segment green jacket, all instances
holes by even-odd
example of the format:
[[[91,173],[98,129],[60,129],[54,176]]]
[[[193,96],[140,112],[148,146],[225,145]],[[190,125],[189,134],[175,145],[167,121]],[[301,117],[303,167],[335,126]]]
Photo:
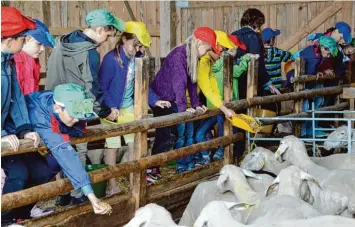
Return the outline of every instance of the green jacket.
[[[249,55],[245,55],[241,57],[239,65],[234,65],[233,67],[233,71],[232,86],[233,96],[232,100],[239,100],[238,82],[238,78],[248,69],[248,64],[250,60],[250,56]],[[212,67],[212,71],[216,78],[218,85],[219,90],[221,94],[222,98],[224,98],[224,94],[223,75],[223,59],[221,56],[215,63]]]

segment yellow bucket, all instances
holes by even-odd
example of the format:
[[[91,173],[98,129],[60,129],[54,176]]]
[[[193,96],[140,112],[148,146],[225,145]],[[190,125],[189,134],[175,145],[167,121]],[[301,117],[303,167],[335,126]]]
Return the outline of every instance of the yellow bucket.
[[[231,119],[227,117],[227,121],[228,119],[232,124],[234,126],[242,129],[249,132],[253,133],[257,133],[259,130],[260,126],[258,122],[252,117],[244,114],[235,114]]]
[[[123,113],[125,114],[118,117],[116,122],[113,122],[103,118],[100,120],[102,120],[109,123],[114,124],[121,124],[134,121],[135,120],[134,115],[134,113]]]
[[[264,109],[262,109],[252,108],[250,112],[251,116],[256,117],[276,117],[277,115],[277,113],[276,112]],[[272,133],[273,127],[273,125],[265,125],[260,127],[260,132],[267,133]]]

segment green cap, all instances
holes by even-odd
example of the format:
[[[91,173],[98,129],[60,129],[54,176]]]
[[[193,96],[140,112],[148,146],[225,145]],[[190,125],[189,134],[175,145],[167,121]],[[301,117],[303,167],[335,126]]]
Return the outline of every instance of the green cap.
[[[332,37],[326,36],[321,36],[318,41],[321,46],[328,48],[333,57],[337,56],[338,52],[338,50],[336,42]]]
[[[71,116],[80,120],[87,120],[96,116],[93,110],[93,99],[86,99],[85,91],[81,86],[70,83],[65,84],[59,85],[55,87],[54,92],[53,98],[55,103],[65,108],[69,114]]]
[[[90,12],[86,17],[86,23],[90,26],[114,26],[118,31],[123,32],[125,29],[125,22],[117,17],[107,10],[105,9],[100,9]]]

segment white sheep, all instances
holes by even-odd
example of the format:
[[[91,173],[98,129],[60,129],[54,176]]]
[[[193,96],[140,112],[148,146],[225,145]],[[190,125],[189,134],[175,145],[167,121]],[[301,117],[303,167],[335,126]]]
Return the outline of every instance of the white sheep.
[[[343,126],[339,127],[334,131],[327,137],[327,141],[324,142],[324,148],[327,150],[329,150],[337,148],[347,148],[348,144],[348,130],[347,126]],[[351,147],[351,154],[355,155],[355,142],[352,142]],[[355,138],[355,130],[353,130],[352,133],[352,140],[354,140]],[[345,141],[333,141],[335,140],[347,140]]]
[[[253,171],[257,171],[261,170],[265,171],[270,172],[277,175],[281,170],[289,166],[291,164],[287,161],[280,163],[275,158],[275,154],[271,151],[265,148],[261,147],[256,147],[254,150],[246,155],[241,164],[241,167]],[[311,160],[316,164],[324,167],[328,169],[351,169],[355,170],[355,155],[349,154],[335,154],[325,157],[310,157]]]
[[[272,219],[268,220],[263,223],[257,224],[244,225],[239,221],[232,215],[231,211],[235,210],[239,210],[240,208],[245,206],[245,204],[238,203],[234,204],[226,203],[222,201],[213,201],[206,205],[202,211],[200,215],[193,226],[196,227],[227,227],[231,226],[236,227],[300,227],[298,226],[307,227],[351,227],[355,226],[355,220],[353,219],[336,216],[327,216],[315,217],[307,219],[292,220],[288,220],[276,221]]]
[[[123,227],[163,227],[161,226],[168,227],[179,227],[173,220],[171,215],[165,208],[153,203],[149,204],[145,206],[140,208],[136,211],[134,217]],[[184,226],[179,226],[182,227]]]
[[[310,204],[320,212],[324,215],[335,215],[342,214],[348,207],[348,199],[346,196],[342,196],[340,193],[334,192],[328,189],[324,190],[319,187],[319,182],[314,177],[307,173],[302,170],[297,166],[292,165],[281,171],[277,177],[268,189],[266,195],[270,194],[272,191],[276,191],[276,195],[287,195],[295,197],[304,200]]]
[[[308,157],[306,148],[304,143],[295,136],[286,136],[281,140],[279,148],[275,154],[275,158],[281,162],[284,160],[298,166],[302,169],[306,171],[320,181],[320,186],[324,189],[339,193],[342,195],[347,196],[349,201],[348,204],[348,208],[347,212],[341,215],[350,216],[355,214],[355,171],[348,169],[341,169],[329,170],[316,164]],[[332,197],[328,200],[332,201]],[[334,200],[338,199],[334,197]]]
[[[179,223],[181,225],[191,226],[195,221],[203,208],[208,202],[215,200],[219,200],[229,202],[236,202],[237,200],[233,192],[227,191],[224,193],[220,192],[217,186],[217,180],[214,180],[201,183],[196,187],[186,208]],[[266,174],[255,174],[249,171],[239,169],[236,171],[241,171],[244,175],[237,175],[245,179],[245,174],[247,177],[247,184],[251,186],[252,190],[260,194],[264,193],[268,186],[273,182],[274,178]]]

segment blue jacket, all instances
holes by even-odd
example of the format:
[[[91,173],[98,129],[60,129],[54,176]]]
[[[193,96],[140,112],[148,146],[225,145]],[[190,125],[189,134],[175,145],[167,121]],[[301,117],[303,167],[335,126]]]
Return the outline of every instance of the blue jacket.
[[[107,53],[104,57],[99,71],[99,79],[100,85],[103,93],[104,101],[103,99],[104,104],[110,107],[110,108],[114,107],[118,109],[121,107],[124,95],[127,78],[128,69],[130,60],[126,55],[124,51],[122,45],[120,48],[120,54],[122,61],[122,66],[118,63],[117,52],[116,48]]]
[[[27,109],[25,100],[17,79],[16,72],[15,62],[13,60],[13,54],[5,53],[2,52],[1,55],[1,136],[5,136],[9,134],[17,134],[18,137],[21,138],[28,132],[32,130]]]
[[[258,83],[258,95],[260,96],[267,95],[268,86],[271,84],[270,77],[266,70],[265,65],[265,59],[264,52],[263,43],[260,37],[255,31],[248,27],[244,27],[232,33],[232,35],[235,35],[240,41],[246,45],[247,50],[243,50],[238,48],[236,56],[235,55],[234,65],[239,64],[240,57],[248,53],[255,54],[260,54],[259,60]],[[246,99],[247,77],[247,72],[244,72],[239,78],[239,93],[240,99]]]
[[[77,153],[71,145],[69,136],[76,137],[81,137],[85,131],[86,123],[85,121],[80,121],[72,127],[69,127],[62,123],[58,115],[54,111],[53,106],[54,104],[52,91],[44,91],[40,92],[35,92],[25,96],[28,107],[30,120],[34,131],[38,133],[45,144],[61,167],[66,176],[67,176],[75,189],[81,188],[85,195],[93,191],[89,177],[82,164]]]

